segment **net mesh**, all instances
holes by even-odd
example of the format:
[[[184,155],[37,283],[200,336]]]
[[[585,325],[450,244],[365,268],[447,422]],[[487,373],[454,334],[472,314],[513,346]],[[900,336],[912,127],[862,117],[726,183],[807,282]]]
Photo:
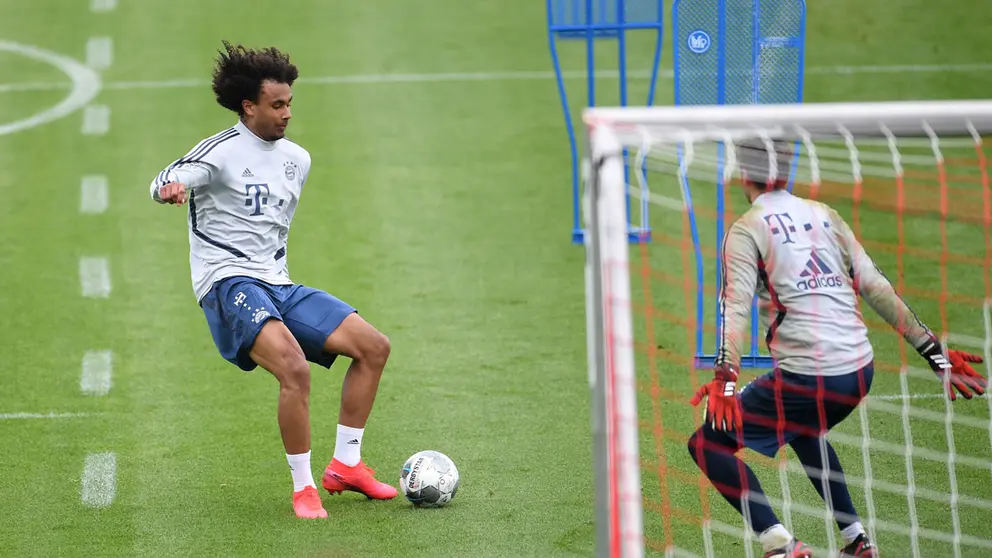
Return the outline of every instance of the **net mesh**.
[[[685,105],[777,103],[801,101],[802,42],[805,11],[802,0],[677,0],[674,9],[676,40],[674,44],[675,65],[678,82],[676,86],[676,104]]]
[[[647,198],[655,207],[651,214],[652,242],[630,246],[630,275],[645,545],[647,552],[689,556],[762,556],[755,537],[700,473],[686,449],[687,438],[701,425],[701,413],[688,405],[689,398],[711,375],[692,366],[699,330],[707,347],[715,346],[717,220],[729,225],[750,206],[741,192],[735,163],[715,141],[677,142],[647,127],[619,127],[616,133],[641,163],[631,175],[630,195]],[[966,125],[955,134],[896,137],[882,125],[873,135],[856,137],[840,129],[832,134],[798,132],[793,193],[828,203],[843,216],[879,267],[921,318],[953,347],[984,356],[988,364],[992,338],[990,319],[992,248],[992,206],[986,152],[978,132]],[[861,308],[875,353],[875,379],[867,400],[828,436],[839,455],[861,520],[884,556],[988,556],[992,551],[988,527],[992,514],[992,434],[989,399],[948,401],[936,376],[896,332],[865,305]],[[773,460],[746,449],[738,455],[754,469],[777,514],[789,530],[818,549],[835,552],[843,545],[834,522],[790,449],[782,449]],[[735,131],[734,140],[765,135],[753,126],[748,132]],[[697,320],[698,295],[701,289],[705,320]],[[764,371],[744,371],[740,385]],[[718,212],[718,183],[726,201]],[[987,363],[979,371],[988,377]]]

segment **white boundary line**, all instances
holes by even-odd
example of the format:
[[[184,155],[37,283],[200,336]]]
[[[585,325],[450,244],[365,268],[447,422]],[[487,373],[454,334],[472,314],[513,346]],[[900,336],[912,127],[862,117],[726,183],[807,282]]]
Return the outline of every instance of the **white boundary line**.
[[[112,11],[117,7],[117,0],[91,0],[90,6],[90,10],[95,13],[104,13]]]
[[[83,297],[93,298],[108,298],[111,291],[111,281],[108,260],[104,257],[81,257],[79,263],[79,272]]]
[[[86,65],[95,70],[106,70],[112,65],[113,57],[113,40],[109,37],[93,37],[88,40],[86,47]]]
[[[63,419],[89,417],[94,415],[90,413],[57,413],[53,412],[45,413],[38,413],[16,412],[14,413],[0,413],[0,421],[13,420],[53,419]]]
[[[87,351],[82,359],[80,385],[82,393],[89,395],[103,396],[110,392],[112,381],[113,356],[111,350],[101,350],[99,351]]]
[[[116,493],[116,474],[117,470],[116,455],[110,452],[91,454],[85,458],[81,482],[81,499],[83,504],[89,507],[98,508],[108,507],[114,500]]]
[[[104,135],[109,131],[111,110],[109,106],[105,105],[90,105],[84,110],[83,123],[81,129],[82,134],[92,136],[100,136]]]
[[[63,88],[71,89],[69,95],[58,104],[37,114],[15,122],[0,125],[0,136],[6,135],[36,127],[64,117],[87,105],[94,99],[101,89],[101,80],[96,72],[75,60],[59,54],[27,45],[0,40],[0,52],[9,52],[51,65],[67,75],[73,83],[62,85]],[[0,86],[1,93],[4,86]]]
[[[364,74],[333,76],[302,77],[295,83],[307,85],[387,84],[466,82],[530,81],[555,80],[555,73],[550,71],[494,71],[490,72],[463,72]],[[841,76],[895,74],[975,73],[992,71],[992,63],[973,63],[972,64],[832,66],[814,66],[805,68],[808,75],[836,75]],[[118,90],[209,87],[210,81],[201,79],[144,80],[110,82],[103,85],[106,90]],[[69,88],[69,84],[57,82],[35,82],[31,83],[0,84],[0,93],[15,91],[36,91]],[[603,70],[596,73],[596,80],[615,80],[619,78],[617,70]],[[565,80],[586,79],[588,74],[583,71],[565,71],[561,73]],[[631,71],[626,74],[629,79],[645,80],[650,78],[650,71]],[[658,73],[659,79],[670,80],[675,76],[671,69],[661,69]]]
[[[108,187],[108,182],[106,176],[100,175],[89,175],[83,177],[81,182],[80,201],[80,213],[87,214],[103,214],[107,209],[109,204]]]

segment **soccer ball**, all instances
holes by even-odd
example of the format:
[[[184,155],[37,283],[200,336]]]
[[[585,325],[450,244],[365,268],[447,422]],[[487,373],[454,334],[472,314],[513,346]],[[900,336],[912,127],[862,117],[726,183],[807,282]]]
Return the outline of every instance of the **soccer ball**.
[[[457,491],[459,482],[459,473],[452,460],[440,452],[427,450],[419,452],[410,457],[403,466],[401,471],[400,486],[404,495],[415,507],[439,507],[448,504],[454,497]]]

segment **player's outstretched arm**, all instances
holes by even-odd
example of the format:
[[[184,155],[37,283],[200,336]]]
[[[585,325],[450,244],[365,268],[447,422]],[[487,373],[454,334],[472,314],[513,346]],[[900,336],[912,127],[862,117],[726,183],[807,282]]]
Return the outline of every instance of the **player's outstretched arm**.
[[[756,242],[748,231],[744,222],[739,220],[730,227],[726,236],[722,256],[722,282],[719,303],[719,311],[722,327],[717,356],[717,362],[738,366],[748,338],[752,303],[756,291],[759,271],[759,254]]]
[[[194,188],[208,185],[215,173],[215,167],[209,163],[201,161],[195,162],[185,162],[181,160],[172,164],[157,175],[150,185],[150,194],[152,199],[159,203],[165,203],[181,205],[188,201],[189,193]]]
[[[971,363],[980,363],[984,360],[979,356],[955,350],[947,350],[937,337],[917,316],[899,295],[889,281],[870,258],[847,224],[836,212],[830,211],[835,230],[840,233],[840,242],[845,251],[852,271],[855,289],[882,318],[905,338],[927,362],[930,367],[947,386],[947,391],[951,400],[956,400],[958,392],[968,400],[975,394],[983,395],[987,388],[987,380],[972,368]]]
[[[740,360],[746,340],[752,302],[756,290],[758,273],[758,253],[757,246],[742,222],[738,221],[728,231],[723,250],[721,294],[719,304],[722,327],[713,380],[701,387],[690,401],[693,406],[698,405],[705,396],[707,400],[707,420],[715,430],[733,430],[742,428],[742,417],[736,397],[736,385],[739,375]]]

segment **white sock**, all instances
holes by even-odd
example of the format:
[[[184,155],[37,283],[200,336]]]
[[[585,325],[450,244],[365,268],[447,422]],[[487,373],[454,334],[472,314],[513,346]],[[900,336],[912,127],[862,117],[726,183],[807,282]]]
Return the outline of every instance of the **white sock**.
[[[334,454],[334,458],[347,466],[352,467],[356,466],[361,460],[361,445],[364,429],[350,427],[339,424],[337,427],[337,436]]]
[[[294,486],[294,491],[297,492],[308,486],[316,487],[312,474],[310,458],[312,452],[308,451],[305,453],[292,455],[286,453],[293,480]]]
[[[841,532],[845,545],[854,541],[860,534],[866,534],[866,531],[860,522],[856,522],[841,530]]]
[[[760,534],[758,538],[762,545],[765,552],[780,548],[786,546],[793,538],[782,524],[776,524]]]

